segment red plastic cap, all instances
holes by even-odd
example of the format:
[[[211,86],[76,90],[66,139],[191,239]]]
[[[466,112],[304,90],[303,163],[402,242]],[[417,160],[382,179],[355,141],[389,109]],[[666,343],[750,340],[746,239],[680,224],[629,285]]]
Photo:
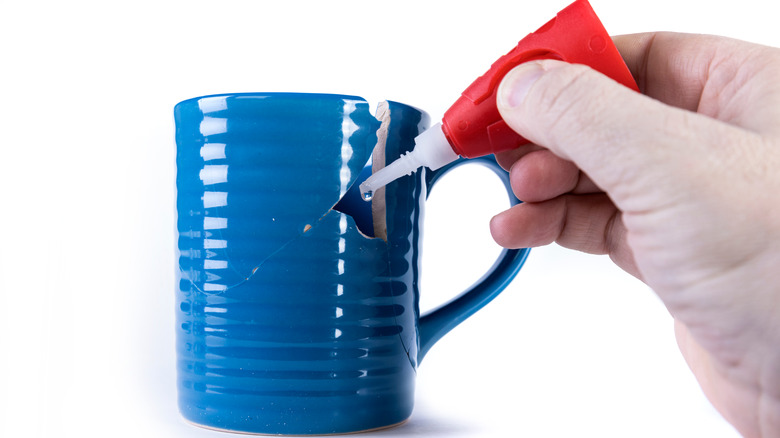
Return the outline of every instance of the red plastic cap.
[[[513,149],[529,142],[506,125],[496,108],[496,92],[501,79],[513,68],[522,63],[536,59],[559,59],[570,63],[585,64],[636,91],[638,87],[620,54],[587,0],[578,0],[561,11],[551,20],[536,31],[523,38],[514,49],[497,60],[486,73],[473,82],[443,117],[443,131],[455,152],[464,157],[472,158]]]

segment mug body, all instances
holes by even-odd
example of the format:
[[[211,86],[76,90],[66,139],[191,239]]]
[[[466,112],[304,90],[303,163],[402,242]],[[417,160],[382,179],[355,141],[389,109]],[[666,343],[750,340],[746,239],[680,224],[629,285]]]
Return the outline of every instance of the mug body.
[[[422,207],[427,192],[423,171],[388,185],[380,219],[387,234],[380,238],[364,225],[376,222],[370,203],[345,203],[365,168],[380,134],[388,161],[413,147],[413,138],[428,126],[428,116],[413,107],[390,102],[386,108],[389,117],[380,124],[363,99],[350,96],[284,93],[253,93],[201,97],[181,102],[175,108],[177,155],[177,247],[176,332],[178,397],[181,414],[195,424],[215,429],[266,434],[332,434],[369,430],[402,423],[412,412],[419,340],[417,331]]]

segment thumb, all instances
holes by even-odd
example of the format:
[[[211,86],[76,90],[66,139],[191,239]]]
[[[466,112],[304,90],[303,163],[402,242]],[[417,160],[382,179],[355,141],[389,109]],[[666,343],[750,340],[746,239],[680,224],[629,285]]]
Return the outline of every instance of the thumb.
[[[497,106],[502,116],[509,126],[532,142],[547,148],[560,157],[574,162],[595,184],[608,193],[621,210],[644,209],[651,206],[636,197],[653,190],[655,199],[670,193],[659,193],[663,188],[663,181],[668,181],[670,191],[682,193],[670,185],[679,183],[679,177],[701,166],[701,158],[706,151],[706,144],[719,141],[719,121],[666,105],[635,92],[588,67],[551,60],[539,60],[520,65],[507,74],[500,85],[497,95]]]

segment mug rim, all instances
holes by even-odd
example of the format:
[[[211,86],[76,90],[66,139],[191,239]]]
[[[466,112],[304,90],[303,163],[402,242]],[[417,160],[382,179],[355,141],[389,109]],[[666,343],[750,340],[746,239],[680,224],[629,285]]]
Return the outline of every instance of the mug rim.
[[[369,103],[365,98],[357,95],[333,93],[301,92],[285,92],[273,91],[271,92],[247,92],[219,93],[203,95],[189,98],[178,102],[174,107],[174,109],[184,106],[194,104],[203,99],[223,97],[225,98],[234,97],[293,97],[312,99],[319,99],[328,98],[344,100],[354,100]],[[378,101],[376,111],[383,101],[391,105],[398,105],[407,109],[419,112],[425,116],[430,116],[426,111],[416,106],[388,99]],[[375,113],[371,114],[376,117]]]

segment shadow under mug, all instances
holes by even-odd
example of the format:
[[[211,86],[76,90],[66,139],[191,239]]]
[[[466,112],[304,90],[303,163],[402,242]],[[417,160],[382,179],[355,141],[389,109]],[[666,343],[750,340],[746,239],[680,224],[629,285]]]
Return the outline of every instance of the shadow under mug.
[[[492,268],[475,285],[446,304],[426,314],[419,314],[420,257],[424,203],[428,192],[445,172],[466,162],[487,165],[502,179],[514,204],[506,173],[490,158],[460,161],[434,172],[423,170],[389,184],[371,203],[356,200],[358,182],[371,172],[366,166],[377,143],[382,145],[372,159],[390,162],[414,147],[414,138],[429,125],[428,115],[414,107],[387,101],[381,122],[371,115],[366,100],[353,96],[287,93],[244,93],[198,97],[175,105],[177,157],[177,226],[178,258],[176,304],[177,386],[180,412],[187,420],[207,428],[263,434],[332,434],[371,430],[401,423],[412,414],[416,368],[435,341],[493,299],[510,283],[524,262],[529,250],[504,250]],[[384,238],[372,237],[370,224],[379,224]]]

